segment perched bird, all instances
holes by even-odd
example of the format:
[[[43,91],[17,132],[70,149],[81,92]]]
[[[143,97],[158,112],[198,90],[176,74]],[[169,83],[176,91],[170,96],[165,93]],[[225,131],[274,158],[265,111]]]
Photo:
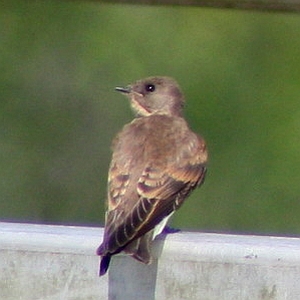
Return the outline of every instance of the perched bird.
[[[130,123],[125,126],[115,139],[112,147],[113,151],[108,178],[108,205],[103,242],[97,250],[97,254],[102,257],[100,265],[100,276],[105,274],[109,266],[111,256],[123,251],[138,260],[146,264],[151,263],[150,245],[155,236],[162,231],[168,219],[182,204],[191,191],[203,182],[206,171],[207,154],[205,142],[202,138],[190,130],[182,115],[184,103],[184,97],[176,81],[168,77],[149,77],[126,87],[117,87],[116,90],[128,96],[132,108],[136,114],[136,118]]]

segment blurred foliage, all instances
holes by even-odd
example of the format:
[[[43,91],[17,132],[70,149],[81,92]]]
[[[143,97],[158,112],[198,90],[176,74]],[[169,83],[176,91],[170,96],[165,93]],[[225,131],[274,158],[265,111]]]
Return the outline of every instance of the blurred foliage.
[[[300,16],[294,15],[180,7],[158,7],[102,4],[98,2],[30,1],[0,1],[0,84],[1,90],[0,171],[0,219],[5,220],[75,224],[103,224],[107,171],[110,158],[110,143],[113,137],[133,117],[126,99],[112,90],[117,85],[125,85],[143,77],[153,75],[168,75],[177,79],[187,98],[186,116],[193,129],[205,137],[210,153],[209,171],[205,184],[193,194],[173,219],[173,226],[199,230],[283,234],[300,234],[300,153]]]

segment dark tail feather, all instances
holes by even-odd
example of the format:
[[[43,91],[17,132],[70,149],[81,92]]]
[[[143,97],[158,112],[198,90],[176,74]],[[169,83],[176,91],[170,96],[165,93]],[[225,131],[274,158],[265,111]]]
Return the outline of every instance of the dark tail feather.
[[[111,256],[109,255],[105,255],[107,256],[103,256],[101,260],[100,265],[99,276],[103,276],[107,271],[109,267],[109,262],[110,264]]]

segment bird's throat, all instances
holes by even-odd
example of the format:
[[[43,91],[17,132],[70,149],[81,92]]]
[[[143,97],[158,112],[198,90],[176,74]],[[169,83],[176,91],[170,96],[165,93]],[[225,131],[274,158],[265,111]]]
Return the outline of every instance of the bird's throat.
[[[132,108],[138,115],[143,116],[148,116],[152,113],[151,112],[136,100],[133,97],[131,100],[131,106]]]

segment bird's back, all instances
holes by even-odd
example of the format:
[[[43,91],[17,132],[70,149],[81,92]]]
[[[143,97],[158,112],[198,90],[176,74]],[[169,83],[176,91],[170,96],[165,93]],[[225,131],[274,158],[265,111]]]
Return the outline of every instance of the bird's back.
[[[172,117],[164,115],[153,115],[148,117],[138,118],[129,124],[125,125],[123,129],[118,135],[113,143],[113,155],[109,173],[108,188],[108,208],[106,224],[106,234],[103,244],[108,252],[113,253],[118,251],[132,240],[152,229],[175,206],[179,206],[179,202],[173,205],[172,198],[176,198],[178,193],[187,185],[189,190],[195,187],[204,173],[204,165],[206,161],[206,154],[204,141],[194,133],[190,131],[185,120],[180,117]],[[155,217],[147,223],[142,217],[133,224],[132,220],[128,223],[128,219],[138,204],[146,206],[145,199],[153,199],[153,204],[149,203],[150,210],[161,201],[162,206],[165,210],[157,210]]]

